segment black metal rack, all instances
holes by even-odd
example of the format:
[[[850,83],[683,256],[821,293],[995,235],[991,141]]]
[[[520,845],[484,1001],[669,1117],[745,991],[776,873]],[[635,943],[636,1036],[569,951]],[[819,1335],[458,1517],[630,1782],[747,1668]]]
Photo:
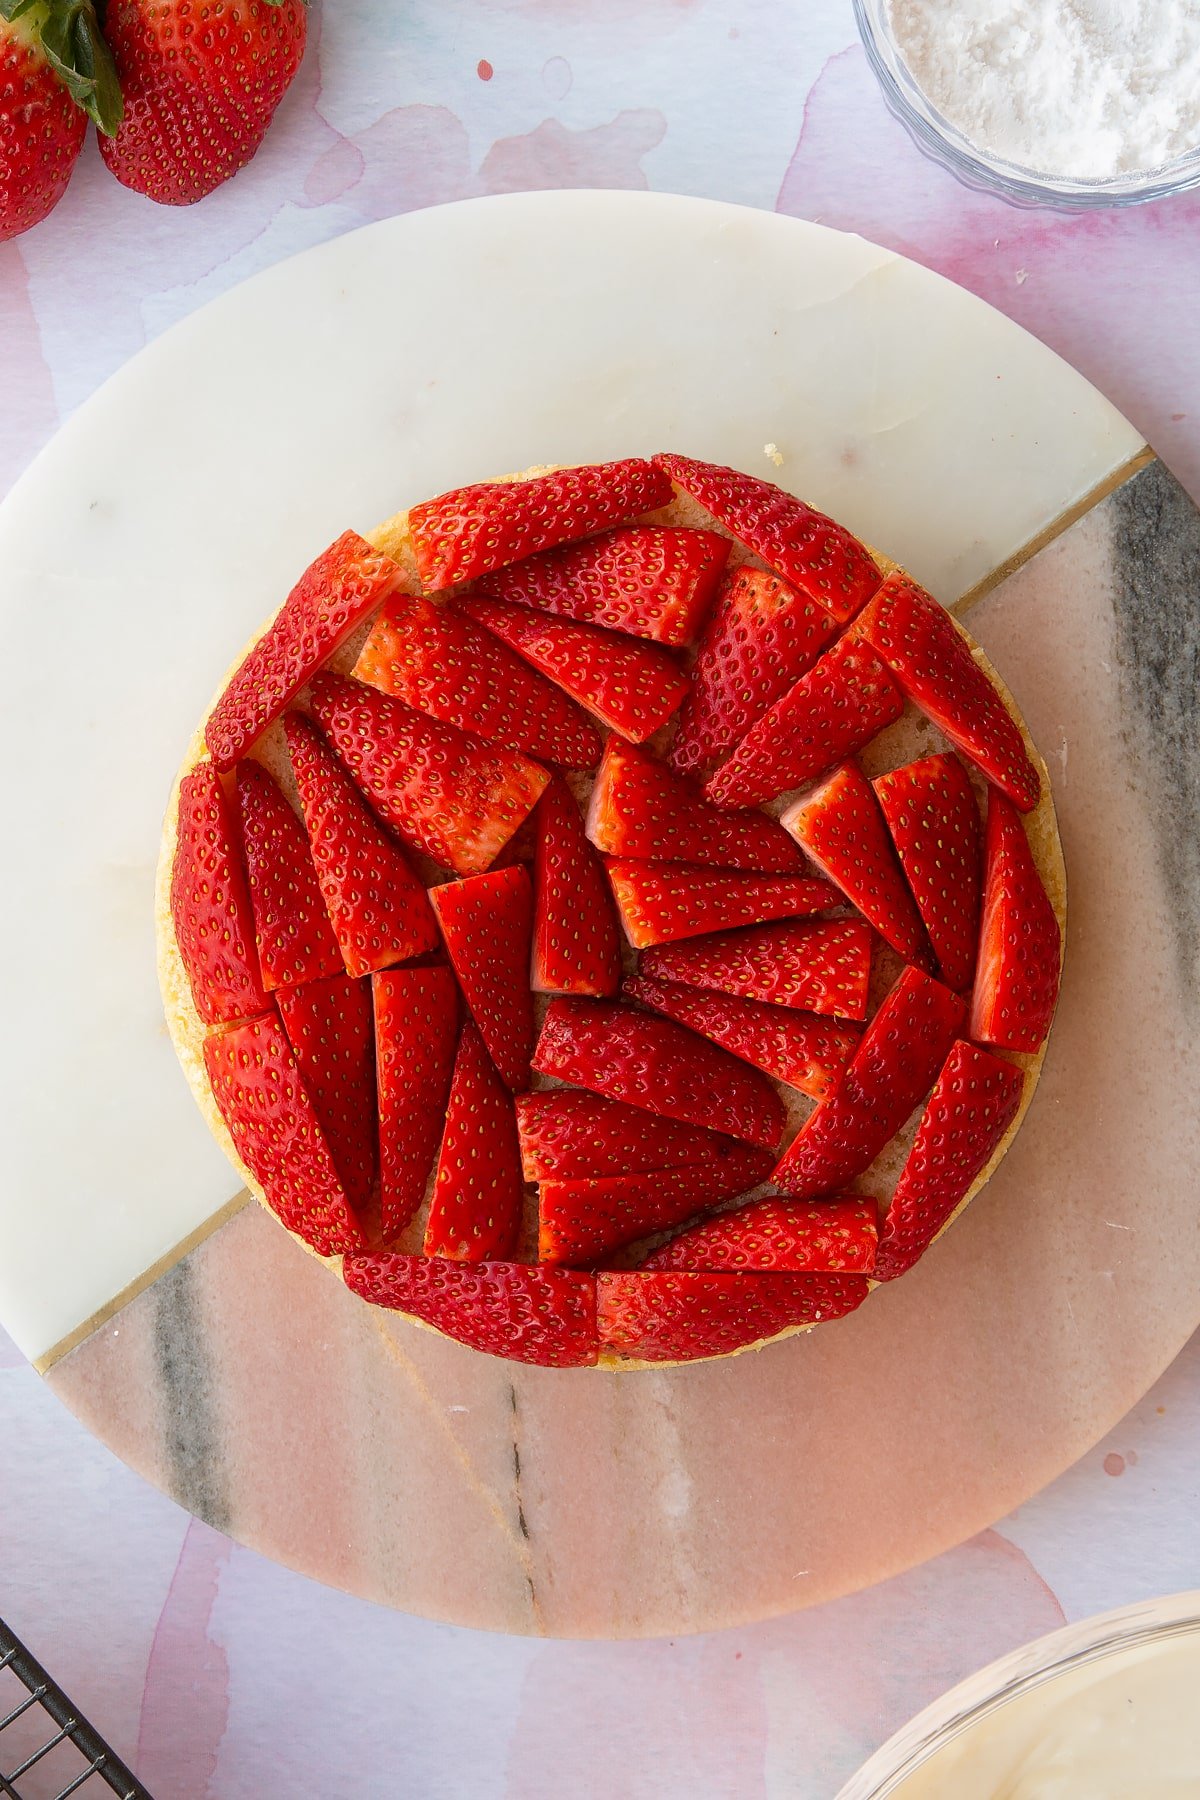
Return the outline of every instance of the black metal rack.
[[[64,1800],[87,1787],[87,1794],[98,1794],[100,1782],[124,1800],[152,1800],[152,1796],[102,1738],[4,1622],[0,1618],[0,1794],[14,1800]],[[16,1783],[29,1781],[24,1789]]]

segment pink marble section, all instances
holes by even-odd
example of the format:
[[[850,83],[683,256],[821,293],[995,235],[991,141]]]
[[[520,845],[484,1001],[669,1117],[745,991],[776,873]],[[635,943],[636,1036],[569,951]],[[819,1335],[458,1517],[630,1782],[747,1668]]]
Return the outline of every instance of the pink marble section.
[[[972,612],[972,627],[1009,679],[1053,770],[1070,875],[1068,954],[1062,999],[1041,1089],[1017,1142],[983,1197],[920,1267],[849,1319],[752,1356],[677,1370],[620,1374],[520,1369],[482,1357],[362,1306],[258,1210],[244,1212],[122,1315],[119,1340],[103,1332],[52,1372],[55,1388],[127,1458],[192,1508],[268,1554],[343,1587],[405,1609],[512,1632],[591,1637],[698,1631],[796,1610],[875,1583],[964,1539],[1024,1500],[1095,1443],[1180,1348],[1200,1312],[1200,1242],[1194,1228],[1200,1048],[1191,965],[1200,895],[1193,826],[1195,741],[1187,685],[1200,528],[1189,504],[1158,466],[1145,471]]]
[[[917,1709],[990,1658],[1067,1618],[1076,1619],[1111,1605],[1198,1583],[1193,1499],[1200,1479],[1200,1337],[1144,1400],[1067,1474],[992,1532],[871,1590],[805,1612],[693,1638],[626,1644],[547,1644],[431,1624],[307,1581],[187,1519],[87,1434],[27,1367],[0,1373],[0,1418],[26,1454],[0,1459],[6,1615],[23,1630],[148,1783],[161,1800],[258,1800],[281,1793],[362,1800],[362,1762],[346,1745],[371,1743],[369,1791],[491,1800],[610,1800],[614,1791],[644,1800],[701,1792],[707,1800],[742,1800],[741,1769],[765,1769],[771,1795],[827,1800],[862,1759]],[[199,1710],[190,1701],[193,1674],[222,1658],[229,1664],[227,1692],[206,1689]],[[692,1786],[671,1788],[664,1770],[687,1770]],[[315,1647],[320,1647],[320,1705],[313,1707]],[[621,1750],[629,1751],[623,1782],[612,1783]],[[704,1785],[693,1779],[702,1752],[710,1772]],[[1126,1465],[1118,1478],[1105,1469],[1115,1456]]]

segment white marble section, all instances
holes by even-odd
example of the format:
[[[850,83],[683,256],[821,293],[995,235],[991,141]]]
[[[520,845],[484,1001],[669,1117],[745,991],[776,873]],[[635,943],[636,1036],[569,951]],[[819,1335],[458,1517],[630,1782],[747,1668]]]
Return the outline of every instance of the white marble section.
[[[945,599],[956,596],[1139,449],[1138,435],[1079,375],[1007,320],[937,276],[853,237],[768,214],[664,195],[565,192],[502,197],[408,215],[357,232],[267,271],[186,320],[133,361],[79,412],[0,508],[0,607],[11,679],[0,723],[8,838],[20,857],[0,897],[8,962],[3,1193],[0,1203],[0,1316],[27,1355],[42,1355],[228,1199],[235,1183],[192,1106],[159,1018],[151,923],[152,872],[171,773],[230,656],[315,551],[349,522],[365,528],[403,502],[448,485],[540,461],[581,461],[671,446],[773,475],[768,441],[785,457],[777,476],[903,559]]]

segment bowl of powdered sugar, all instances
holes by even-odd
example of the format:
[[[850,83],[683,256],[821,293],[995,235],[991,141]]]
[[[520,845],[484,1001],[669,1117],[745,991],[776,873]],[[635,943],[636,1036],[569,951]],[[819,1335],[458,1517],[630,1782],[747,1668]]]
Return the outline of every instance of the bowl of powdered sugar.
[[[853,0],[862,39],[888,104],[921,148],[970,185],[992,189],[1017,204],[1080,207],[1114,206],[1157,198],[1200,184],[1200,0]]]

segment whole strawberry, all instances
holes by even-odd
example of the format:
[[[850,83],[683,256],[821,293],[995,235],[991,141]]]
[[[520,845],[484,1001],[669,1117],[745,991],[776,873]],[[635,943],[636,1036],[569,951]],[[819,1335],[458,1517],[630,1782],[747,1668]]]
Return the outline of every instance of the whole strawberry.
[[[89,115],[105,130],[113,130],[120,116],[120,93],[108,54],[97,29],[91,0],[0,0],[0,241],[17,236],[45,218],[64,194],[83,142]]]
[[[114,58],[124,97],[124,119],[114,137],[101,139],[101,152],[110,170],[124,185],[160,203],[180,205],[194,203],[227,180],[253,157],[303,57],[307,32],[306,0],[109,0],[104,31]]]

